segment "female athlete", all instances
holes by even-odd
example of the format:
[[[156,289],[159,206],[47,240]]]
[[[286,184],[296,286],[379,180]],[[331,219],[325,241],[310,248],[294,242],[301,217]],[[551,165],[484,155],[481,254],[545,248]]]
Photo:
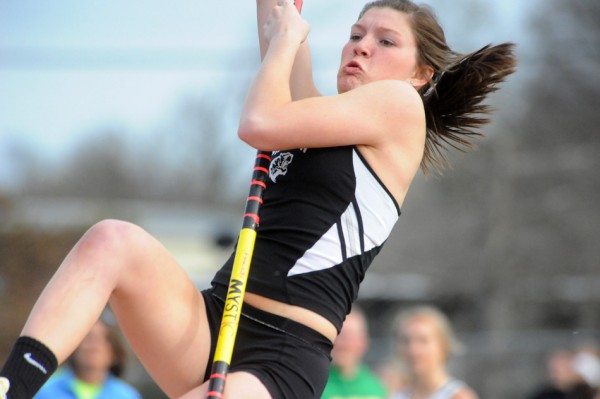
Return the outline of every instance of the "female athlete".
[[[450,49],[432,12],[407,0],[382,0],[368,3],[351,29],[348,43],[343,48],[337,82],[339,95],[321,96],[313,83],[308,43],[309,26],[300,16],[290,0],[257,0],[259,39],[263,61],[251,87],[240,120],[238,136],[255,149],[274,151],[241,323],[225,394],[226,398],[318,399],[326,383],[331,346],[349,310],[368,267],[383,245],[399,215],[402,204],[417,170],[443,167],[442,146],[469,146],[476,127],[486,122],[482,99],[515,68],[512,45],[505,44],[462,56]],[[229,260],[216,275],[211,289],[200,292],[163,246],[141,228],[122,221],[106,220],[94,225],[72,249],[39,298],[0,374],[0,385],[9,399],[31,398],[56,367],[68,357],[87,334],[108,302],[141,362],[169,397],[202,398],[207,389],[206,382],[231,268]]]

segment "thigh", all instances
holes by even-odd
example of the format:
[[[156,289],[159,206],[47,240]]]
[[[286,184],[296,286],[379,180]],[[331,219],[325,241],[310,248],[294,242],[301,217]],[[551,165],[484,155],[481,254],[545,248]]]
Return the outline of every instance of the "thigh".
[[[132,255],[128,270],[111,296],[109,302],[129,342],[142,363],[158,384],[171,397],[177,397],[202,383],[207,365],[211,342],[204,302],[202,296],[185,272],[159,242],[140,228],[132,227],[138,229],[128,241]]]
[[[271,396],[266,388],[258,378],[247,372],[234,372],[227,375],[227,383],[225,387],[225,391],[223,397],[225,399],[271,399]],[[201,386],[190,391],[178,399],[194,399],[205,398],[208,391],[208,381]]]

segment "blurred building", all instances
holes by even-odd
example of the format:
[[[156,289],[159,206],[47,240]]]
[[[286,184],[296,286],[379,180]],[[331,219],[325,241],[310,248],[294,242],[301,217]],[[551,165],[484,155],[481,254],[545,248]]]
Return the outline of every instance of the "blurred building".
[[[199,286],[207,286],[212,278],[214,271],[218,269],[229,255],[239,228],[235,215],[229,210],[207,209],[187,203],[167,202],[154,202],[138,200],[109,200],[81,198],[22,197],[18,197],[5,205],[0,231],[29,230],[52,232],[70,230],[85,230],[102,219],[113,218],[129,221],[142,227],[158,239],[171,253]]]

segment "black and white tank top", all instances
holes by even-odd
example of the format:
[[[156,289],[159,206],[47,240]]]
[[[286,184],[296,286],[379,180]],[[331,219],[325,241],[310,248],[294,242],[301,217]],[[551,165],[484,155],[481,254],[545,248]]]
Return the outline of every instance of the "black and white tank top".
[[[385,242],[400,214],[399,205],[354,146],[282,151],[273,153],[268,182],[259,216],[260,220],[247,290],[272,299],[311,310],[330,320],[339,330],[357,295],[360,285],[370,264]],[[234,256],[233,254],[213,279],[213,285],[228,286]]]

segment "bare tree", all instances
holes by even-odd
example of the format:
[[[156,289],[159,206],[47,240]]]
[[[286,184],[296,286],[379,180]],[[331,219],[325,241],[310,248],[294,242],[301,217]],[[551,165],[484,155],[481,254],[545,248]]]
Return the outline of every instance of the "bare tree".
[[[21,151],[16,158],[17,169],[22,170],[22,192],[41,195],[87,197],[193,201],[204,204],[222,204],[239,200],[239,196],[224,195],[224,186],[231,183],[231,175],[239,173],[237,161],[244,149],[234,132],[225,132],[225,105],[210,96],[185,99],[169,124],[153,132],[146,133],[145,137],[135,136],[116,129],[104,129],[84,137],[72,152],[65,157],[59,165],[54,165],[29,151]],[[240,101],[236,96],[232,102]]]

